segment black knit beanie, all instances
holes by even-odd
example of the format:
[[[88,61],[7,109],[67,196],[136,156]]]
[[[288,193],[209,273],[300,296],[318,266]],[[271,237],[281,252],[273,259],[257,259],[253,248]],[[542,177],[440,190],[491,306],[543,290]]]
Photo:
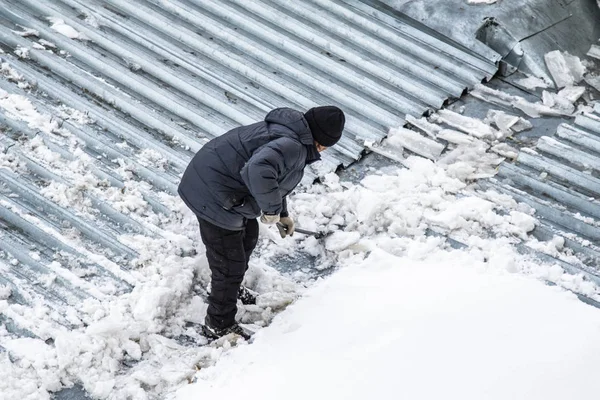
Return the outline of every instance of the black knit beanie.
[[[335,106],[322,106],[309,109],[304,115],[307,121],[313,137],[319,144],[328,147],[335,145],[341,137],[345,122],[345,117],[343,111],[339,108]]]

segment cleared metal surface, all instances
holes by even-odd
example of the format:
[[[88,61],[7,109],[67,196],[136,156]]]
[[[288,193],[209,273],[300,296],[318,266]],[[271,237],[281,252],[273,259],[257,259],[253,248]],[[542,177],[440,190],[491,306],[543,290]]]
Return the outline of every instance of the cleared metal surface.
[[[161,236],[160,220],[171,211],[162,194],[175,195],[179,178],[195,151],[208,141],[234,127],[258,121],[272,108],[286,106],[303,110],[322,104],[338,104],[347,114],[346,135],[311,174],[323,174],[361,158],[365,143],[382,141],[389,128],[403,125],[406,114],[418,116],[441,107],[448,98],[460,97],[466,89],[495,75],[497,58],[482,57],[413,22],[403,21],[361,2],[319,0],[296,2],[277,0],[263,1],[137,0],[0,0],[0,43],[2,60],[23,77],[23,81],[0,79],[1,91],[27,97],[40,114],[54,115],[59,104],[85,112],[93,122],[82,125],[66,120],[58,124],[69,131],[68,138],[0,113],[0,149],[19,163],[19,172],[0,167],[0,283],[13,289],[8,301],[26,306],[41,302],[56,311],[51,318],[59,325],[73,327],[69,308],[87,298],[101,299],[129,291],[136,283],[134,268],[139,254],[122,237],[128,235]],[[68,168],[83,159],[90,177],[126,194],[133,184],[148,207],[148,219],[124,208],[111,198],[102,198],[87,190],[80,193],[79,204],[60,204],[43,192],[51,184],[71,191],[79,184]],[[2,322],[15,336],[37,336],[28,324],[2,316]],[[52,29],[49,17],[62,20],[86,39],[72,39]],[[166,160],[161,167],[143,162],[140,154],[151,150]],[[39,158],[32,142],[48,151]],[[29,35],[20,35],[26,28],[36,31]]]

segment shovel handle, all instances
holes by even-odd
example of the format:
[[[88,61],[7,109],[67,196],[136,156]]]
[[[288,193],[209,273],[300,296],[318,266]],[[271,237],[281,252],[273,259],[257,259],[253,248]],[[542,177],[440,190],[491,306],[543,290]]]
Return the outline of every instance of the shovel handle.
[[[324,235],[323,233],[310,231],[299,228],[295,228],[295,232],[306,235],[313,236],[318,239],[322,238]],[[287,231],[287,227],[281,223],[277,223],[277,226]]]

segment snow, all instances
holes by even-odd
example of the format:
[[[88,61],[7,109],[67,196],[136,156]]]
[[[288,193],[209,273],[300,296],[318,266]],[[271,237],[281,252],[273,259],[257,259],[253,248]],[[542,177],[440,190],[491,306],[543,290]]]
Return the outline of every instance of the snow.
[[[5,300],[9,298],[12,292],[11,288],[8,286],[0,285],[0,300]]]
[[[470,4],[492,4],[496,3],[497,0],[467,0],[467,3]]]
[[[326,249],[329,251],[338,252],[344,250],[353,245],[359,242],[360,238],[360,234],[356,232],[349,232],[335,231],[326,241]]]
[[[180,389],[176,400],[204,398],[290,399],[325,398],[362,399],[366,398],[453,399],[507,399],[548,400],[569,398],[596,399],[600,384],[596,378],[600,370],[600,312],[578,301],[573,295],[516,274],[507,273],[493,257],[487,262],[476,253],[459,251],[439,251],[436,243],[424,241],[401,256],[376,248],[366,259],[348,261],[342,270],[308,290],[302,299],[278,316],[269,327],[256,334],[253,344],[236,349],[212,368],[201,370],[197,375],[197,382]]]
[[[71,39],[79,39],[83,40],[86,38],[81,33],[71,26],[66,24],[64,20],[56,18],[50,18],[49,16],[48,20],[52,25],[49,27],[53,30]]]

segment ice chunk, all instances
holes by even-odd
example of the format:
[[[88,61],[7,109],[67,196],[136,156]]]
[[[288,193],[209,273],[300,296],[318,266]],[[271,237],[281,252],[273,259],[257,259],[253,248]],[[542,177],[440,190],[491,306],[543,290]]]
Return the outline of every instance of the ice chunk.
[[[518,122],[510,128],[515,132],[520,132],[531,129],[534,126],[529,121],[524,119],[520,117]]]
[[[558,96],[559,96],[568,100],[569,102],[574,103],[585,93],[585,87],[579,86],[568,86],[558,92]]]
[[[424,117],[417,119],[411,115],[407,115],[405,119],[409,123],[415,127],[422,131],[430,137],[435,138],[436,136],[442,129],[440,126],[431,123]]]
[[[497,138],[499,134],[496,130],[478,119],[464,116],[449,110],[439,110],[437,114],[439,115],[441,121],[451,126],[480,139],[484,138],[493,139]]]
[[[499,143],[491,148],[490,150],[504,157],[515,159],[518,157],[518,150],[505,143]]]
[[[600,46],[592,44],[589,51],[588,50],[587,56],[590,57],[595,58],[600,60]]]
[[[540,103],[532,103],[519,96],[515,96],[493,89],[487,87],[481,84],[477,84],[474,89],[470,94],[475,97],[490,103],[508,106],[511,106],[522,111],[530,117],[537,118],[542,115],[557,116],[570,115],[563,111],[557,110]]]
[[[551,108],[554,108],[565,112],[566,113],[571,114],[575,111],[575,107],[567,98],[562,97],[555,93],[551,93],[545,90],[542,95],[543,104]]]
[[[543,88],[547,88],[549,86],[547,82],[544,81],[544,80],[534,76],[529,76],[529,77],[522,79],[516,81],[515,83],[527,89]]]
[[[590,74],[589,74],[584,77],[585,82],[591,86],[598,91],[600,91],[600,76],[594,76]]]
[[[494,123],[501,131],[508,132],[512,126],[513,126],[519,121],[519,117],[504,112],[499,110],[489,110],[486,117],[486,122],[490,123]]]
[[[438,133],[437,138],[448,141],[448,142],[456,144],[468,144],[473,143],[476,139],[461,132],[455,130],[447,129],[443,129]]]
[[[562,88],[568,86],[572,86],[582,80],[585,72],[585,68],[578,57],[556,50],[545,54],[544,59],[545,57],[546,64],[558,88]]]
[[[391,144],[396,144],[426,158],[437,160],[446,146],[440,143],[427,138],[417,132],[403,128],[399,128],[390,130],[390,134],[388,140]]]

